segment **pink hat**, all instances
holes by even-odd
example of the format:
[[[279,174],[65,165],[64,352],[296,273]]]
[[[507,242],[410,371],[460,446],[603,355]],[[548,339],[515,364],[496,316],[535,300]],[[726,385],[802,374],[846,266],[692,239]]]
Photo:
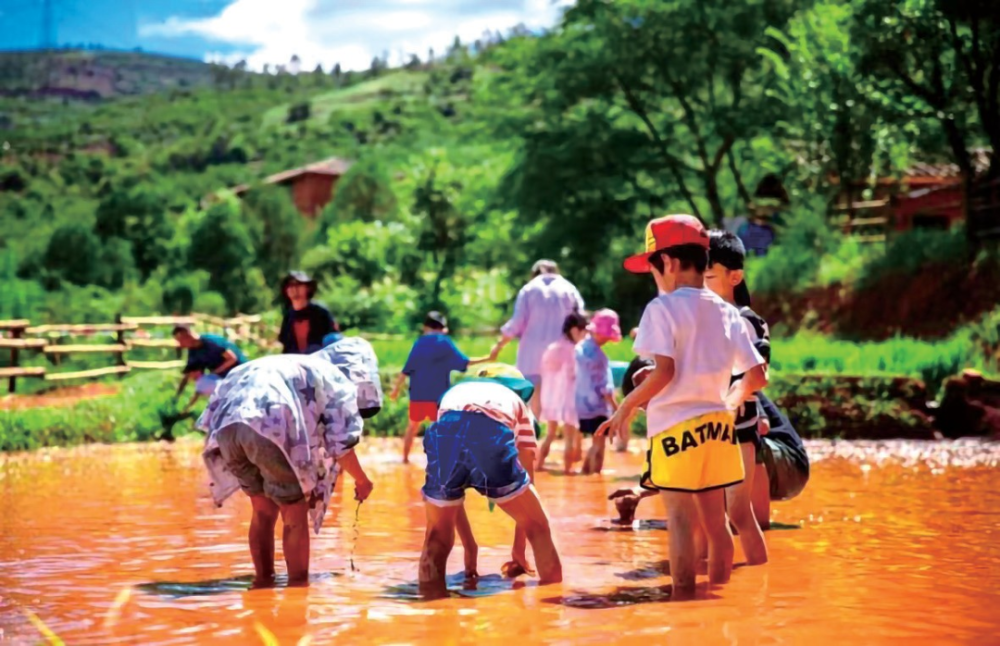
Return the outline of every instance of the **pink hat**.
[[[588,330],[592,333],[609,339],[616,342],[622,340],[622,335],[618,315],[614,310],[608,309],[602,309],[597,311],[592,315]]]

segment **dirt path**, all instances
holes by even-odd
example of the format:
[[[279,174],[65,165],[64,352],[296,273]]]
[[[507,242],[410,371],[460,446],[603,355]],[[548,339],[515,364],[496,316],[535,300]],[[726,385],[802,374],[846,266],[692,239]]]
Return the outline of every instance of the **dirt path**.
[[[7,395],[0,398],[0,411],[7,410],[19,410],[46,407],[59,407],[70,406],[82,400],[98,398],[115,394],[118,390],[117,385],[96,383],[79,386],[60,388],[43,393],[31,395]]]

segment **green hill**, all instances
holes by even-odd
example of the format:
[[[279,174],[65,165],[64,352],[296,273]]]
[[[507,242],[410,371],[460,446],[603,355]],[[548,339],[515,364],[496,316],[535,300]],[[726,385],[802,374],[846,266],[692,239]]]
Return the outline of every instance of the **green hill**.
[[[0,56],[0,318],[106,320],[114,313],[265,311],[274,308],[280,275],[292,266],[307,269],[321,280],[320,295],[346,324],[381,331],[407,330],[429,308],[447,310],[456,328],[494,326],[508,312],[514,291],[538,257],[555,258],[593,306],[613,306],[632,325],[651,294],[650,280],[623,273],[619,260],[640,247],[645,222],[662,213],[692,212],[714,227],[753,213],[772,220],[778,246],[749,265],[749,284],[757,295],[806,302],[782,324],[837,332],[837,307],[815,312],[807,293],[816,286],[840,295],[876,285],[916,248],[924,261],[965,268],[972,253],[960,231],[889,242],[884,250],[848,238],[826,218],[838,200],[869,200],[916,159],[946,156],[962,168],[963,150],[988,145],[999,149],[997,102],[969,80],[969,68],[989,78],[993,57],[969,49],[1000,40],[971,37],[982,25],[962,17],[954,40],[936,5],[925,3],[911,18],[960,49],[935,59],[951,88],[933,105],[879,61],[911,65],[936,54],[920,42],[884,32],[902,22],[882,17],[879,1],[745,3],[722,10],[691,0],[672,2],[580,0],[544,35],[518,30],[469,45],[458,43],[437,59],[390,70],[379,60],[366,72],[260,73],[138,53],[68,52]],[[286,186],[258,186],[272,174],[334,157],[353,161],[328,206],[314,220],[300,215]],[[881,329],[906,332],[912,319],[905,306],[887,307]],[[961,317],[972,320],[994,302],[986,291]],[[960,294],[961,271],[942,273],[941,289]],[[254,187],[237,199],[222,189],[246,184]],[[777,184],[781,190],[757,196],[758,187]],[[839,194],[849,181],[856,188],[850,197]]]
[[[215,77],[215,66],[188,59],[135,52],[91,50],[55,50],[57,51],[0,52],[0,92],[9,96],[60,97],[75,99],[105,99],[122,96],[149,94],[169,89],[211,86]]]

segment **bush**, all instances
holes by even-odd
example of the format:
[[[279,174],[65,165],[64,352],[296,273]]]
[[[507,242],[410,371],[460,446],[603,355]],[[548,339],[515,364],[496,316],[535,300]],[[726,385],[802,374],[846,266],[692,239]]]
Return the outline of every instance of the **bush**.
[[[858,282],[858,290],[861,291],[873,286],[885,277],[895,275],[915,275],[923,268],[936,264],[959,265],[967,263],[973,258],[963,229],[955,229],[948,231],[939,231],[916,229],[894,237],[887,245],[884,254],[875,257],[865,265]]]
[[[796,292],[815,284],[824,256],[842,245],[842,235],[827,224],[825,206],[819,198],[813,198],[803,205],[792,209],[783,224],[777,227],[776,236],[777,242],[764,257],[749,258],[746,267],[748,284],[753,292],[769,293]]]
[[[96,442],[147,441],[157,436],[161,430],[158,411],[169,404],[176,375],[165,373],[147,373],[130,377],[122,382],[122,389],[113,396],[83,401],[71,407],[59,408],[39,408],[9,411],[0,416],[0,451],[30,450],[45,446],[60,446]]]

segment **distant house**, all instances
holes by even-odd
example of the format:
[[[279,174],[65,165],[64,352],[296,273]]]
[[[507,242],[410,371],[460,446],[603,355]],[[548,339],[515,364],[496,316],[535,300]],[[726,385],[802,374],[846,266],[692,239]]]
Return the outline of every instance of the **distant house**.
[[[290,187],[293,201],[300,212],[306,217],[315,218],[332,199],[339,181],[351,166],[351,162],[338,158],[330,158],[301,167],[285,171],[269,176],[263,180],[263,184],[276,184]],[[231,189],[238,197],[252,189],[250,185],[242,184]]]
[[[949,163],[934,164],[916,163],[905,171],[901,177],[878,178],[873,186],[867,179],[842,186],[837,199],[836,210],[844,215],[844,227],[847,232],[867,231],[871,228],[901,232],[917,228],[949,229],[967,218],[965,179],[957,165]],[[988,149],[970,150],[975,173],[979,176],[989,168],[992,152]],[[872,190],[865,200],[862,194],[867,190]]]

